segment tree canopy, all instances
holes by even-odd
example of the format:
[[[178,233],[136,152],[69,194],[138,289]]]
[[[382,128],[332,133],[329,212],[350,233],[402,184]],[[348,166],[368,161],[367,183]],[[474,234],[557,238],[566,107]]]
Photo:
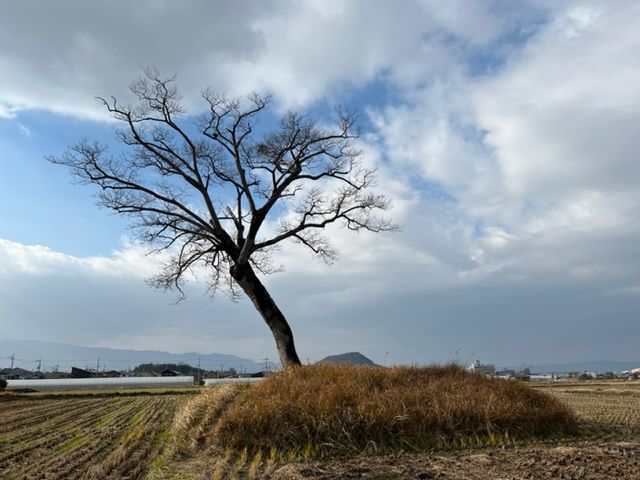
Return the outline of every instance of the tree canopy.
[[[99,98],[120,126],[116,131],[117,140],[124,146],[121,152],[112,153],[107,146],[94,140],[85,139],[70,147],[63,155],[50,157],[51,162],[68,166],[77,181],[98,185],[98,204],[131,218],[137,238],[157,251],[170,251],[170,259],[150,282],[157,288],[182,290],[185,274],[198,265],[207,268],[209,287],[212,293],[224,287],[236,297],[241,290],[248,295],[274,334],[283,366],[299,363],[289,324],[254,271],[267,275],[279,269],[272,262],[272,250],[287,240],[299,243],[328,263],[334,260],[338,253],[323,229],[332,224],[340,224],[353,231],[389,231],[397,228],[390,220],[379,215],[391,205],[383,194],[373,192],[376,170],[362,166],[359,160],[361,153],[354,142],[358,136],[355,113],[338,107],[334,124],[327,127],[305,113],[294,110],[281,115],[275,128],[266,132],[260,122],[270,106],[270,97],[253,94],[247,100],[231,99],[209,90],[203,92],[205,114],[189,115],[176,86],[174,77],[163,78],[153,69],[147,69],[144,76],[130,87],[137,100],[135,104],[122,104],[115,98]]]

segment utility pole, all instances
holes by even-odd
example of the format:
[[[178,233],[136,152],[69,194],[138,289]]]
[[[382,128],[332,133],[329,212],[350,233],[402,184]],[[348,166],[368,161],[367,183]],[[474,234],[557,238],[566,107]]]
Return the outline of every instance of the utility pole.
[[[11,359],[11,370],[13,370],[14,366],[15,354],[12,354]]]
[[[97,361],[96,372],[96,376],[98,376],[99,372],[100,363],[100,359],[98,356]]]
[[[269,368],[268,361],[269,361],[268,357],[265,357],[264,359],[265,365],[264,369],[265,373],[268,372]]]
[[[37,368],[37,372],[40,373],[41,369],[41,360],[40,358],[37,362],[38,364]]]

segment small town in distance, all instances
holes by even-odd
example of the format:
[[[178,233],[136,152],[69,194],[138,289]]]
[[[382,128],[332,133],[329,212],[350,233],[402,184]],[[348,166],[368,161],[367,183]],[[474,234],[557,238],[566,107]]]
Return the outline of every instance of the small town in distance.
[[[604,372],[592,371],[563,371],[535,372],[530,368],[525,366],[519,369],[513,369],[505,368],[497,370],[495,364],[483,363],[477,360],[467,367],[469,371],[498,378],[526,381],[552,381],[575,380],[597,380],[614,379],[637,380],[640,376],[640,368],[636,368],[628,370],[623,370],[619,372],[608,371]]]
[[[58,366],[48,370],[43,368],[40,360],[35,371],[15,366],[16,357],[13,355],[2,358],[12,363],[5,367],[0,362],[0,380],[7,380],[7,388],[33,388],[44,387],[62,390],[66,388],[93,388],[97,383],[79,383],[72,380],[103,379],[128,379],[128,381],[97,381],[103,388],[110,388],[176,386],[212,385],[229,381],[256,381],[281,369],[279,365],[266,359],[262,364],[256,362],[253,369],[231,366],[226,368],[222,363],[218,369],[207,369],[185,363],[157,363],[149,362],[138,364],[134,368],[120,369],[107,368],[105,363],[100,369],[100,358],[96,359],[96,367],[84,367],[74,366],[62,371]],[[465,368],[470,372],[500,379],[537,382],[585,381],[594,380],[638,380],[640,376],[640,367],[618,371],[594,371],[588,370],[576,371],[538,371],[527,366],[519,368],[503,368],[497,369],[495,364],[475,360]],[[340,365],[361,365],[379,368],[384,368],[357,351],[343,354],[328,356],[317,362]],[[31,380],[50,380],[46,385]],[[256,365],[260,365],[262,369],[255,369]],[[56,383],[55,379],[64,381]],[[158,379],[153,382],[148,379]]]

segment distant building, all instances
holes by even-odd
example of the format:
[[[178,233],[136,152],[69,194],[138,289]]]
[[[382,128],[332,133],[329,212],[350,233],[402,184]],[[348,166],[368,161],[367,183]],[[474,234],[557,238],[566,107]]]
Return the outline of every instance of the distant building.
[[[75,367],[72,367],[70,377],[73,378],[93,378],[97,375],[92,371],[79,368]]]
[[[34,379],[39,378],[42,374],[38,372],[34,372],[20,368],[7,368],[5,369],[0,369],[0,379],[9,380],[13,380]]]
[[[495,375],[496,371],[494,364],[482,364],[479,360],[475,360],[468,368],[468,370],[473,373],[477,373],[491,376]]]
[[[165,369],[160,372],[160,376],[165,377],[173,377],[182,376],[183,374],[174,370],[169,369]]]
[[[12,380],[19,379],[19,374],[12,369],[6,368],[8,369],[0,369],[0,379],[5,380]]]

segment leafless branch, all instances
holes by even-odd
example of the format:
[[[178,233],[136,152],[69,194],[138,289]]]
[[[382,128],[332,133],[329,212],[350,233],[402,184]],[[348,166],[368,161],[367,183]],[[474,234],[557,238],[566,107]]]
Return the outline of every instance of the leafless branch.
[[[379,214],[389,208],[389,200],[384,195],[373,193],[376,171],[360,167],[355,113],[338,109],[334,128],[323,127],[302,112],[287,112],[270,134],[258,123],[270,104],[270,98],[254,94],[246,100],[229,99],[210,90],[202,93],[208,110],[193,122],[175,85],[175,77],[164,78],[154,69],[147,69],[144,76],[129,87],[137,100],[133,105],[120,104],[114,97],[99,100],[121,125],[116,137],[124,146],[122,153],[110,154],[106,146],[90,140],[82,140],[61,155],[48,158],[54,163],[68,166],[78,182],[97,185],[100,205],[131,218],[135,234],[155,251],[171,252],[171,258],[151,283],[159,288],[181,291],[187,272],[205,266],[211,292],[225,287],[235,294],[230,268],[248,264],[264,275],[281,269],[272,265],[271,250],[286,239],[301,244],[329,263],[338,253],[322,230],[330,224],[340,224],[351,230],[390,231],[398,228]],[[272,236],[260,235],[266,222],[280,226]]]

